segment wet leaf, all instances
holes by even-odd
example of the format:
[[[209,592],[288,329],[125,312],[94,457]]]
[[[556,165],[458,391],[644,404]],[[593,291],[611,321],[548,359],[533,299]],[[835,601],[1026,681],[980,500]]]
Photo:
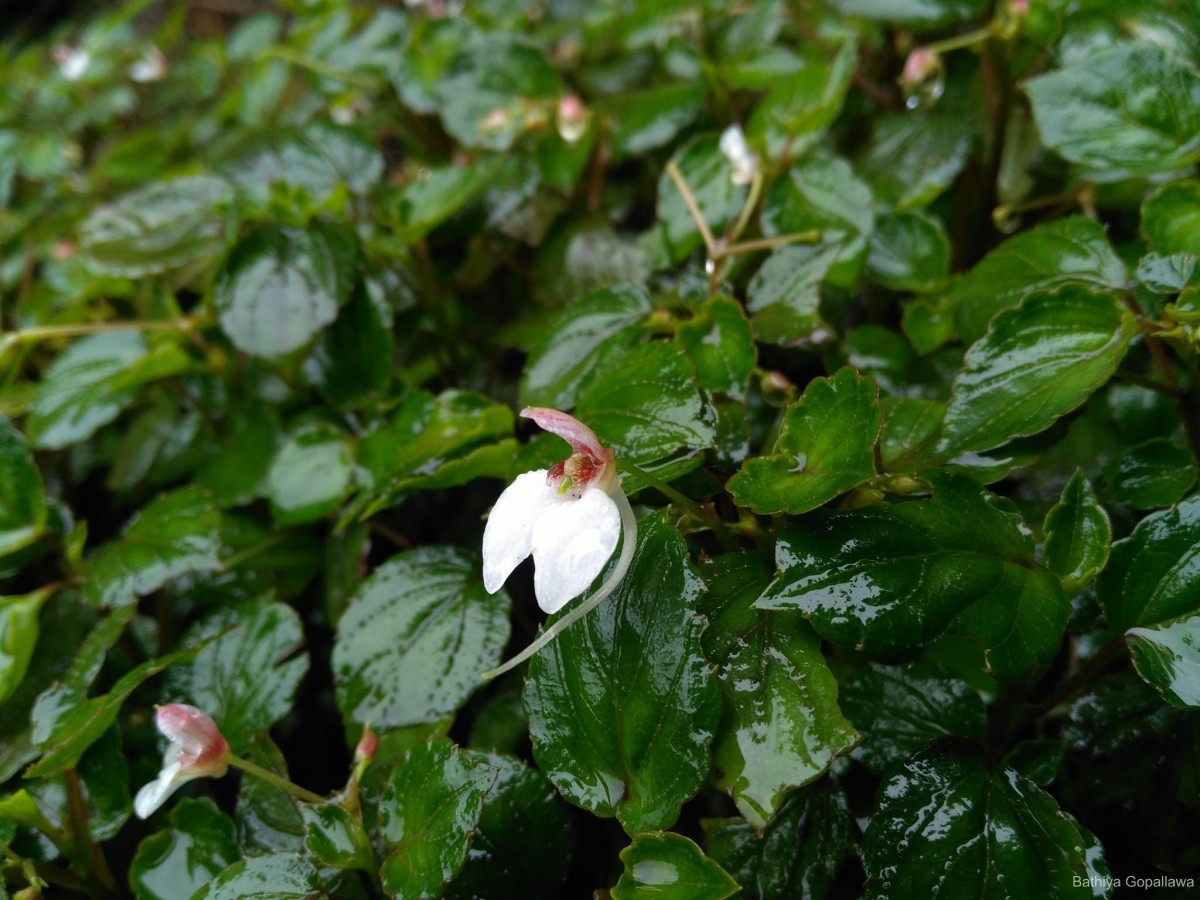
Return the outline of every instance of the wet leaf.
[[[1044,525],[1046,566],[1060,576],[1068,591],[1075,592],[1090,582],[1107,563],[1111,547],[1112,529],[1107,513],[1100,504],[1086,477],[1078,470],[1065,487],[1059,501],[1047,514]]]
[[[1189,450],[1171,441],[1159,438],[1129,447],[1121,457],[1113,462],[1110,475],[1114,499],[1137,509],[1151,509],[1165,507],[1180,500],[1194,485],[1197,474],[1195,458]]]
[[[1189,254],[1195,258],[1200,255],[1200,180],[1172,181],[1161,186],[1142,203],[1141,230],[1152,250],[1160,255]]]
[[[319,520],[335,510],[351,489],[354,472],[354,449],[348,437],[338,429],[325,423],[309,422],[295,429],[284,441],[271,463],[266,486],[275,521],[281,527],[302,524]]]
[[[43,605],[53,591],[44,588],[27,594],[0,597],[0,704],[8,699],[16,690],[25,676],[39,636],[39,615]]]
[[[305,857],[290,853],[278,853],[272,855],[244,858],[232,864],[193,895],[193,900],[245,900],[252,897],[270,897],[275,900],[305,900],[319,894],[318,872]]]
[[[21,549],[36,540],[43,530],[47,512],[42,478],[24,438],[6,418],[0,415],[0,556]]]
[[[130,866],[130,884],[138,900],[172,900],[181,895],[190,896],[241,857],[233,821],[217,809],[212,800],[184,798],[173,805],[168,815],[172,827],[157,832],[142,841]]]
[[[1179,708],[1200,708],[1200,617],[1192,616],[1155,626],[1130,628],[1125,634],[1135,668],[1140,676],[1153,687],[1165,701]]]
[[[871,239],[867,267],[867,277],[892,290],[922,292],[935,290],[948,276],[951,250],[949,239],[938,220],[923,213],[913,211],[881,215],[877,220]]]
[[[723,900],[739,892],[739,886],[718,864],[703,854],[699,847],[684,836],[668,832],[649,832],[634,836],[633,842],[620,853],[625,868],[621,878],[611,891],[614,900],[642,900],[646,898],[662,898],[666,900]]]
[[[890,204],[896,211],[924,208],[951,185],[966,164],[972,143],[970,116],[939,107],[930,110],[908,111],[881,116],[876,121],[872,138],[857,168],[882,203]]]
[[[679,169],[706,224],[713,235],[718,235],[737,217],[745,203],[748,192],[747,186],[734,184],[732,180],[733,167],[718,148],[718,135],[705,135],[692,139],[671,158]],[[665,170],[658,183],[657,216],[660,232],[671,258],[676,261],[686,257],[703,243],[700,231],[679,188]]]
[[[744,400],[749,382],[756,360],[756,352],[750,326],[739,304],[726,298],[717,297],[706,302],[695,317],[680,325],[677,331],[677,339],[684,346],[696,367],[698,383],[707,391],[725,394],[736,400]]]

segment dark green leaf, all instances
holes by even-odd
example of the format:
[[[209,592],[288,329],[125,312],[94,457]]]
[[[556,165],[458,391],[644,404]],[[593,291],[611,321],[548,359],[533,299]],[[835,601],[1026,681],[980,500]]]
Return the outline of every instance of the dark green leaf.
[[[385,166],[376,144],[354,130],[325,122],[314,122],[302,130],[267,133],[257,141],[254,149],[242,156],[236,163],[224,167],[224,172],[237,186],[242,193],[263,204],[269,201],[271,187],[281,183],[303,189],[314,202],[324,202],[336,191],[347,188],[356,193],[365,193],[381,179]]]
[[[818,900],[827,896],[843,863],[854,851],[854,829],[846,797],[833,779],[825,779],[789,795],[776,815],[761,832],[742,819],[709,819],[702,822],[711,855],[743,888],[746,897],[764,900]]]
[[[1130,536],[1114,544],[1109,564],[1099,577],[1098,596],[1111,625],[1122,631],[1133,626],[1152,627],[1197,611],[1200,607],[1200,495],[1194,495],[1176,506],[1148,516],[1141,521]]]
[[[1173,181],[1163,185],[1143,202],[1141,228],[1151,250],[1161,255],[1189,254],[1193,257],[1200,257],[1200,180]]]
[[[1159,438],[1126,448],[1125,452],[1113,462],[1110,477],[1112,484],[1113,496],[1117,501],[1138,509],[1151,509],[1165,507],[1180,500],[1194,485],[1197,476],[1195,459],[1188,449],[1166,439]]]
[[[825,51],[802,45],[801,50],[807,52],[795,71],[773,81],[767,94],[754,108],[747,125],[747,133],[752,140],[765,148],[768,156],[774,158],[784,155],[799,156],[819,141],[840,112],[857,62],[857,41],[846,39],[830,62]]]
[[[321,422],[308,422],[293,431],[284,442],[273,459],[267,478],[267,490],[275,522],[282,527],[317,521],[337,509],[343,499],[350,491],[354,474],[354,449],[348,437],[334,426]]]
[[[1062,741],[1054,739],[1030,738],[1019,742],[1003,757],[1003,765],[1017,772],[1042,788],[1054,781],[1062,765],[1065,749]],[[1085,839],[1089,836],[1084,832]]]
[[[664,900],[723,900],[739,892],[739,886],[716,862],[705,856],[697,845],[685,837],[669,832],[649,832],[636,835],[620,855],[625,871],[610,892],[614,900],[648,900],[655,897]]]
[[[222,328],[238,349],[253,356],[279,357],[305,346],[337,317],[339,307],[350,296],[350,278],[357,252],[353,235],[337,227],[314,224],[304,230],[263,224],[235,244],[214,287],[214,299]]]
[[[881,116],[877,119],[872,139],[860,161],[858,168],[880,201],[899,211],[924,208],[950,186],[966,164],[972,141],[971,119],[968,115],[940,107],[931,110],[909,111]]]
[[[703,585],[687,563],[685,543],[662,515],[644,518],[639,525],[638,548],[630,569],[614,594],[597,609],[562,634],[531,661],[524,695],[536,761],[566,799],[601,816],[617,816],[629,834],[671,825],[681,804],[698,790],[709,770],[707,739],[716,727],[719,690],[702,656],[699,639],[703,624],[695,608]]]
[[[984,646],[988,667],[1002,679],[1018,678],[1056,655],[1070,610],[1056,576],[1033,564],[1033,547],[1020,518],[997,499],[964,477],[927,473],[935,492],[932,499],[875,506],[811,517],[785,530],[775,552],[779,576],[755,604],[761,609],[793,609],[806,614],[825,638],[864,649],[871,656],[895,660],[946,632],[971,636]]]
[[[1124,288],[1126,280],[1125,266],[1113,250],[1102,226],[1087,217],[1069,217],[1037,226],[1010,238],[990,253],[955,284],[951,293],[955,317],[965,342],[974,342],[986,332],[990,321],[997,312],[1016,306],[1031,292],[1051,289],[1071,281],[1083,281],[1099,287]]]
[[[392,896],[438,898],[446,885],[463,866],[471,840],[480,818],[484,798],[497,779],[497,770],[476,761],[443,739],[417,747],[397,767],[380,801],[379,829],[387,854],[380,871],[383,887]]]
[[[749,323],[739,304],[727,298],[719,297],[707,301],[693,318],[680,325],[677,331],[677,339],[684,346],[696,367],[698,384],[707,391],[725,394],[736,400],[744,400],[749,380],[756,361],[756,352]]]
[[[702,641],[709,660],[716,665],[726,700],[725,714],[713,745],[717,785],[730,791],[744,817],[757,828],[765,827],[789,788],[810,782],[824,772],[835,757],[849,751],[860,737],[838,708],[838,686],[824,659],[819,638],[805,622],[785,614],[760,612],[751,605],[771,580],[771,564],[765,556],[726,554],[704,573],[709,588],[701,610],[711,621]]]
[[[232,864],[193,895],[192,900],[247,900],[251,898],[270,898],[274,900],[309,900],[315,896],[320,896],[318,874],[312,864],[303,857],[292,853],[277,853],[272,855],[246,858]]]
[[[751,280],[747,289],[747,308],[753,315],[754,332],[759,340],[786,345],[798,344],[810,338],[814,332],[828,330],[819,313],[820,287],[839,254],[839,247],[824,244],[814,245],[800,244],[777,249],[767,258]]]
[[[942,895],[965,899],[990,897],[997,884],[1010,896],[1092,897],[1088,847],[1078,828],[1058,807],[1053,798],[1011,769],[989,770],[981,757],[944,744],[925,751],[901,765],[879,787],[877,813],[866,834],[862,860],[868,876],[867,898],[925,898]]]
[[[46,518],[46,506],[41,474],[23,437],[4,416],[0,414],[0,556],[20,549],[36,540],[43,530]]]
[[[278,414],[274,407],[261,403],[251,403],[233,408],[229,413],[223,439],[214,455],[199,467],[195,475],[196,482],[210,491],[219,506],[226,507],[244,504],[265,494],[267,490],[267,478],[283,437]]]
[[[306,833],[305,843],[307,848],[322,864],[339,868],[355,868],[370,871],[374,870],[374,859],[369,837],[361,821],[343,807],[334,803],[318,804],[305,803],[300,808],[304,818]]]
[[[888,472],[915,471],[933,462],[946,404],[931,400],[903,397],[883,397],[880,402],[883,412],[883,422],[879,442],[880,457],[883,469]]]
[[[737,217],[745,203],[748,192],[747,186],[734,184],[732,180],[733,168],[719,149],[717,135],[705,135],[694,138],[675,154],[672,161],[677,165],[710,232],[716,236]],[[683,260],[703,243],[699,229],[679,188],[669,173],[664,171],[658,182],[657,217],[662,238],[672,260]]]
[[[93,212],[80,226],[79,247],[93,267],[104,274],[134,278],[164,273],[203,258],[215,256],[221,248],[222,238],[221,208],[232,196],[231,184],[222,179],[204,174],[151,184]]]
[[[951,251],[950,243],[940,222],[929,215],[917,211],[883,214],[876,221],[867,262],[867,276],[885,287],[899,291],[925,292],[934,290],[948,277]]]
[[[876,384],[847,367],[829,378],[816,378],[809,383],[803,396],[786,410],[779,436],[769,456],[747,460],[727,485],[736,502],[763,514],[797,514],[812,510],[869,479],[875,473],[873,451],[882,424]]]
[[[940,451],[949,455],[995,448],[1017,437],[1036,434],[1084,401],[1113,375],[1137,329],[1136,321],[1113,292],[1096,292],[1081,285],[1065,285],[1054,292],[1039,292],[1028,295],[1017,309],[1000,312],[992,322],[986,335],[967,352],[964,371],[954,381],[954,391],[946,415]]]
[[[305,365],[305,375],[334,406],[343,408],[359,406],[372,397],[386,391],[391,378],[394,341],[391,329],[392,316],[384,301],[360,283],[332,325],[324,332]]]
[[[237,843],[234,823],[209,800],[185,798],[174,804],[169,813],[171,828],[159,831],[142,841],[130,866],[129,881],[137,900],[175,900],[179,897],[191,896],[242,855]]]
[[[1192,616],[1155,626],[1130,628],[1125,635],[1137,673],[1153,687],[1165,701],[1177,707],[1188,709],[1200,708],[1200,617]]]
[[[253,777],[242,777],[235,816],[244,853],[301,852],[304,846],[305,827],[299,801],[291,795],[264,780]],[[278,747],[265,735],[260,735],[253,740],[245,757],[251,761],[284,778],[289,777],[287,763]]]
[[[865,741],[854,755],[877,774],[916,753],[932,741],[951,736],[981,741],[984,734],[986,711],[980,695],[972,686],[937,667],[924,663],[904,667],[884,666],[872,663],[857,669],[842,681],[841,703],[848,717],[865,735]]]
[[[185,643],[193,643],[217,635],[188,665],[174,667],[166,677],[166,694],[200,707],[215,720],[235,753],[241,753],[253,735],[267,730],[291,710],[298,685],[308,668],[308,655],[302,649],[304,644],[302,624],[296,611],[282,603],[268,603],[251,611],[247,609],[219,611],[190,632]]]
[[[613,100],[612,109],[614,120],[612,141],[615,155],[619,157],[635,155],[665,145],[697,117],[703,107],[706,91],[701,80],[689,80],[664,85],[637,93],[623,94]]]
[[[497,160],[484,159],[462,166],[452,166],[421,171],[416,179],[410,182],[394,195],[393,210],[394,225],[398,237],[406,242],[418,240],[455,214],[485,189],[497,170]]]
[[[1108,561],[1111,546],[1112,530],[1108,516],[1082,472],[1077,471],[1065,487],[1059,501],[1047,514],[1043,527],[1045,538],[1045,558],[1047,567],[1058,575],[1069,592],[1076,592],[1089,583]]]
[[[89,602],[100,607],[120,606],[134,603],[138,598],[154,591],[173,579],[188,573],[213,571],[219,567],[218,559],[220,516],[206,490],[189,486],[160,496],[145,506],[125,527],[120,537],[102,547],[90,562],[83,595]]]
[[[1058,71],[1036,77],[1025,84],[1043,142],[1067,159],[1101,171],[1151,173],[1170,172],[1185,168],[1200,159],[1200,77],[1178,57],[1154,43],[1126,42],[1092,53]]]
[[[338,704],[347,720],[384,728],[430,722],[454,712],[481,683],[479,674],[497,664],[509,635],[509,599],[504,591],[490,596],[483,587],[477,557],[465,551],[446,547],[426,547],[393,556],[366,580],[340,620],[333,658]]]

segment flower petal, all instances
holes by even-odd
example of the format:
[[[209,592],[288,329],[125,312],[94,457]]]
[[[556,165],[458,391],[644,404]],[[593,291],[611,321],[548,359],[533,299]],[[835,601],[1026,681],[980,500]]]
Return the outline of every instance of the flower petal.
[[[539,427],[560,437],[569,443],[575,452],[584,453],[598,463],[602,463],[610,459],[610,451],[602,445],[594,432],[587,426],[569,414],[551,408],[525,407],[519,415],[533,420]]]
[[[156,811],[181,785],[198,776],[184,773],[182,765],[177,761],[170,761],[163,768],[156,779],[143,786],[134,798],[134,810],[139,818],[146,819]]]
[[[547,470],[535,470],[518,476],[500,496],[489,515],[483,538],[483,574],[485,586],[489,593],[495,593],[500,588],[511,573],[531,552],[534,526],[547,507],[564,502],[555,489],[546,483]]]
[[[535,563],[535,593],[540,607],[547,613],[556,612],[586,589],[601,571],[615,549],[621,532],[620,514],[614,500],[602,489],[590,489],[579,498],[546,509],[533,528],[532,547]]]

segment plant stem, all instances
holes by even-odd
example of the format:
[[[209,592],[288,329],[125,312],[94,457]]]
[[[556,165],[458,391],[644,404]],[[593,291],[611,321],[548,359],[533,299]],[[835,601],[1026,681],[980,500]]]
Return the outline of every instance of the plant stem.
[[[282,531],[271,535],[258,542],[230,555],[220,562],[220,571],[227,572],[251,558],[272,548],[282,542],[286,535]]]
[[[715,262],[718,257],[718,249],[717,244],[701,211],[682,173],[673,159],[667,163],[666,170],[676,185],[701,235],[710,259]]]
[[[993,36],[995,29],[994,24],[990,23],[983,27],[967,33],[947,38],[924,45],[924,48],[935,53],[941,53],[973,46],[988,40]]]
[[[818,229],[810,229],[805,231],[770,237],[755,239],[730,245],[719,249],[719,257],[730,256],[770,249],[795,243],[814,243],[821,240],[822,232]]]
[[[50,326],[37,326],[0,335],[0,352],[4,352],[11,346],[48,339],[79,336],[99,333],[132,330],[143,331],[190,331],[202,325],[205,321],[202,317],[195,316],[176,319],[133,320],[84,323]]]
[[[732,550],[734,546],[732,537],[723,520],[712,510],[706,508],[663,481],[632,463],[618,458],[617,467],[642,481],[646,485],[656,490],[676,505],[686,509],[693,518],[703,522],[710,527],[724,549]]]
[[[288,48],[275,46],[263,52],[262,57],[276,59],[310,70],[316,74],[346,83],[367,90],[376,90],[380,84],[374,79],[335,68],[311,57],[296,52]]]
[[[230,754],[228,758],[228,764],[257,777],[299,799],[312,803],[326,803],[327,799],[293,783],[287,779],[246,759]]]
[[[77,773],[73,768],[63,774],[66,785],[69,817],[75,845],[80,855],[85,858],[90,875],[99,884],[102,895],[113,895],[116,891],[116,882],[99,843],[92,839],[88,827],[89,813]]]
[[[738,219],[733,228],[728,234],[728,241],[736,242],[747,226],[760,197],[764,180],[761,169],[756,169],[754,173],[747,199],[743,207]]]

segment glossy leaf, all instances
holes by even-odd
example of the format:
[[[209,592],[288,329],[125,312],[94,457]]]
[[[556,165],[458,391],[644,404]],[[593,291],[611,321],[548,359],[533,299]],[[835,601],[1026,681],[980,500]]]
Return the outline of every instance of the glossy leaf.
[[[27,594],[0,597],[0,704],[8,699],[16,690],[25,676],[39,636],[39,616],[42,606],[53,591],[44,588]]]
[[[685,144],[672,159],[683,177],[702,216],[712,234],[717,235],[737,217],[745,203],[748,192],[747,186],[732,182],[733,167],[718,148],[718,135],[703,135]],[[677,262],[702,245],[701,233],[680,190],[668,172],[660,176],[658,187],[657,217],[661,236],[671,258]]]
[[[305,376],[338,408],[357,406],[386,390],[391,377],[394,340],[391,329],[392,315],[383,300],[360,283],[334,322],[322,335],[305,365]]]
[[[303,804],[300,808],[304,819],[306,832],[305,843],[307,848],[322,864],[339,868],[355,868],[370,871],[374,868],[373,853],[368,836],[362,822],[342,806],[332,803],[322,804]]]
[[[166,677],[166,693],[173,699],[198,706],[214,719],[235,753],[242,752],[252,735],[266,731],[291,710],[297,688],[309,666],[300,618],[292,608],[280,603],[269,603],[252,610],[218,612],[188,633],[187,643],[193,643],[215,636],[188,665],[174,667]]]
[[[847,367],[831,377],[811,380],[802,397],[786,411],[781,429],[770,455],[747,460],[727,485],[736,502],[763,514],[797,514],[812,510],[869,479],[875,473],[873,451],[882,424],[876,384]]]
[[[757,339],[767,342],[788,345],[800,343],[826,327],[819,313],[820,287],[839,254],[838,247],[800,244],[776,249],[763,263],[747,286],[747,308],[753,315],[753,327]]]
[[[717,297],[706,302],[695,317],[680,325],[677,331],[677,339],[684,346],[696,367],[698,383],[707,391],[725,394],[738,401],[745,398],[748,383],[756,361],[756,353],[750,326],[739,304],[726,298]]]
[[[193,895],[193,900],[244,900],[255,897],[269,897],[275,900],[305,900],[319,894],[318,873],[311,862],[299,855],[288,853],[278,853],[272,855],[244,858],[232,864]]]
[[[986,335],[967,352],[964,371],[954,381],[954,393],[947,409],[940,451],[949,455],[995,448],[1016,437],[1036,434],[1081,403],[1113,375],[1138,327],[1117,296],[1108,292],[1100,293],[1081,286],[1067,285],[1052,293],[1040,292],[1028,295],[1017,309],[1003,311],[993,320]]]
[[[691,123],[701,113],[706,92],[703,84],[692,79],[668,84],[635,93],[627,93],[615,98],[613,104],[613,146],[617,156],[639,154],[664,145],[673,139],[681,129]]]
[[[1009,769],[990,770],[980,756],[947,744],[930,748],[897,767],[879,788],[877,812],[866,836],[862,857],[868,878],[867,898],[950,896],[967,898],[991,896],[993,887],[1002,883],[1011,896],[1043,895],[1048,891],[1062,897],[1092,897],[1087,845],[1078,828],[1038,786]]]
[[[1171,508],[1149,515],[1140,522],[1130,536],[1114,544],[1110,561],[1098,580],[1098,597],[1111,624],[1122,631],[1133,626],[1152,627],[1200,610],[1200,495],[1193,496]]]
[[[1151,249],[1160,255],[1189,254],[1195,257],[1200,256],[1200,180],[1174,181],[1161,186],[1142,203],[1141,229]]]
[[[1043,528],[1045,535],[1045,558],[1047,567],[1061,578],[1068,591],[1077,591],[1090,582],[1108,561],[1112,537],[1112,528],[1108,516],[1083,473],[1077,471],[1065,487],[1059,501],[1047,514]]]
[[[358,132],[326,122],[316,122],[300,130],[271,131],[259,137],[250,150],[233,163],[225,166],[222,171],[244,193],[263,205],[270,201],[270,188],[283,184],[303,189],[312,201],[324,203],[335,191],[348,189],[356,193],[364,193],[381,179],[384,168],[382,156],[374,143]]]
[[[895,22],[900,22],[916,27],[932,27],[978,16],[982,12],[984,5],[980,0],[834,0],[834,6],[846,15]]]
[[[634,325],[647,316],[651,310],[649,297],[644,290],[629,286],[621,286],[594,292],[573,303],[551,322],[541,340],[532,348],[521,387],[522,403],[563,409],[574,404],[580,385],[610,348],[622,345],[631,346],[640,336]]]
[[[897,211],[923,208],[948,188],[966,165],[973,138],[969,116],[939,107],[929,110],[906,111],[877,118],[871,140],[859,163],[858,170],[870,185],[879,201],[890,205]]]
[[[332,659],[338,704],[347,720],[385,729],[432,721],[452,713],[482,684],[478,675],[497,664],[509,636],[509,601],[506,592],[488,594],[483,587],[476,555],[449,547],[426,547],[393,556],[366,579],[340,620]]]
[[[0,415],[0,556],[20,549],[37,539],[43,528],[46,518],[46,506],[41,474],[23,437],[6,418]]]
[[[814,516],[785,530],[776,548],[777,578],[754,604],[761,609],[791,609],[805,614],[825,638],[862,649],[871,657],[894,661],[946,632],[971,636],[983,646],[989,670],[1003,679],[1017,678],[1055,657],[1070,610],[1056,576],[1032,564],[1033,548],[1019,517],[1003,503],[962,476],[930,475],[934,497]]]
[[[380,871],[383,888],[392,896],[437,897],[462,867],[480,817],[484,798],[497,779],[497,770],[478,762],[446,741],[440,740],[416,748],[398,765],[388,783],[379,805],[379,831],[387,854]]]
[[[271,464],[266,485],[275,521],[280,526],[304,524],[318,520],[336,510],[351,489],[354,472],[354,449],[348,437],[338,429],[325,423],[309,422],[294,430],[283,443]]]
[[[151,184],[97,209],[80,225],[79,246],[92,266],[107,275],[138,277],[161,274],[218,253],[221,249],[223,233],[221,209],[233,196],[231,185],[223,179],[207,175],[195,175]]]
[[[824,779],[804,789],[791,793],[777,813],[761,832],[742,819],[710,819],[702,821],[710,854],[742,887],[745,896],[771,900],[817,900],[828,895],[843,864],[855,849],[853,824],[846,797],[833,779]]]
[[[120,537],[102,547],[90,562],[83,595],[89,602],[100,607],[124,606],[158,589],[171,580],[187,573],[208,572],[218,568],[218,557],[220,517],[206,491],[190,486],[162,495],[145,506],[125,527]]]
[[[233,248],[214,288],[214,299],[222,328],[236,348],[252,356],[278,357],[304,347],[337,317],[339,307],[349,296],[351,287],[347,270],[354,265],[355,249],[352,236],[336,227],[315,224],[303,230],[263,224],[241,239]]]
[[[1169,51],[1155,44],[1132,41],[1103,49],[1060,70],[1034,78],[1025,84],[1043,142],[1067,159],[1101,171],[1152,173],[1177,171],[1200,160],[1200,76]]]
[[[241,857],[242,853],[237,843],[234,823],[209,800],[185,798],[173,804],[168,815],[172,827],[155,833],[141,842],[130,866],[130,883],[137,900],[172,900],[180,896],[190,896]]]
[[[424,171],[395,195],[392,206],[392,215],[398,236],[405,241],[417,241],[459,211],[481,193],[495,174],[497,166],[495,160],[485,159],[463,166],[448,166]]]
[[[1155,626],[1130,628],[1125,634],[1135,668],[1140,676],[1155,689],[1164,700],[1174,706],[1186,709],[1200,708],[1200,616],[1192,616]]]
[[[884,471],[893,472],[923,468],[935,460],[935,453],[946,405],[937,401],[905,397],[883,397],[880,402],[883,412],[883,421],[879,441],[880,457]]]
[[[710,768],[707,741],[716,727],[720,689],[711,678],[699,644],[703,623],[695,609],[703,586],[686,561],[686,547],[676,531],[660,515],[641,519],[637,550],[631,568],[613,595],[583,620],[569,628],[531,661],[524,694],[535,760],[566,799],[600,816],[616,816],[629,834],[671,825],[682,803],[699,789]]]
[[[1068,217],[1037,226],[1006,240],[957,281],[951,291],[955,319],[965,341],[972,342],[983,336],[996,313],[1018,305],[1025,296],[1036,291],[1049,290],[1071,281],[1082,281],[1100,288],[1124,288],[1126,279],[1125,265],[1113,250],[1102,226],[1087,217]]]
[[[739,886],[718,864],[709,858],[688,838],[669,832],[649,832],[635,835],[632,842],[620,855],[625,870],[611,892],[613,900],[640,900],[654,898],[665,900],[723,900],[739,892]]]
[[[770,561],[760,555],[723,555],[705,574],[708,587],[702,608],[710,623],[702,642],[709,660],[716,665],[726,700],[724,715],[713,746],[717,785],[730,791],[742,815],[757,828],[765,827],[789,788],[808,783],[824,772],[835,757],[847,753],[860,738],[838,707],[838,687],[822,653],[820,640],[807,624],[785,614],[756,611],[752,604],[771,579]]]
[[[949,240],[938,219],[919,212],[886,213],[877,219],[871,238],[867,267],[867,277],[892,290],[922,292],[934,290],[948,277],[951,249]]]
[[[855,670],[842,680],[841,704],[847,716],[866,737],[854,755],[873,771],[878,773],[911,756],[933,741],[953,736],[979,741],[983,738],[987,712],[978,692],[968,683],[937,667],[924,663],[904,667],[886,666],[870,663]]]
[[[810,50],[795,71],[773,80],[769,91],[754,108],[747,125],[749,138],[764,147],[768,155],[773,158],[786,154],[797,157],[819,141],[841,110],[857,60],[857,42],[847,38],[830,61],[823,52]]]
[[[290,794],[262,779],[243,776],[239,788],[235,817],[244,853],[300,852],[304,850],[305,826],[300,802]],[[289,774],[287,763],[278,747],[267,735],[259,735],[253,739],[245,756],[250,761],[286,779]]]
[[[1197,474],[1195,458],[1189,450],[1168,440],[1159,438],[1132,446],[1118,459],[1113,461],[1110,474],[1114,499],[1137,509],[1151,509],[1165,507],[1180,500],[1195,485]]]

